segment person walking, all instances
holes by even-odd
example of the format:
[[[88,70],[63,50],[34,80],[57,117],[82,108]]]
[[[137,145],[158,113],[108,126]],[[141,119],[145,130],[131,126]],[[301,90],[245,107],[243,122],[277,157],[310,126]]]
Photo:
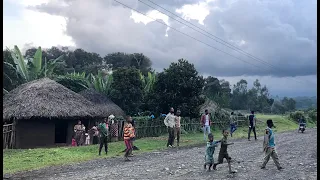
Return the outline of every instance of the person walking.
[[[218,143],[222,141],[214,141],[214,137],[213,134],[209,133],[208,136],[208,140],[206,148],[205,161],[204,168],[206,171],[206,166],[209,165],[208,171],[211,171],[211,168],[214,163],[214,158],[213,158],[215,150],[215,147],[216,149]]]
[[[127,157],[131,156],[133,148],[132,150],[132,142],[131,142],[134,137],[135,137],[134,130],[131,123],[132,123],[132,118],[131,116],[127,116],[126,118],[126,122],[124,123],[124,127],[123,132],[124,132],[123,136],[125,145],[126,147],[126,151],[124,157],[125,157],[125,161],[132,161]]]
[[[108,132],[109,134],[108,120],[106,117],[103,122],[102,122],[98,125],[99,135],[100,136],[99,141],[100,146],[99,147],[99,155],[100,157],[101,153],[103,146],[105,146],[105,153],[107,156],[108,150]]]
[[[280,164],[278,155],[275,149],[275,137],[274,133],[272,129],[272,127],[275,127],[272,120],[270,119],[268,120],[267,121],[267,126],[264,141],[263,148],[264,148],[263,150],[265,153],[264,161],[261,167],[261,169],[265,169],[266,166],[271,156],[278,170],[284,169],[283,168]]]
[[[226,159],[228,164],[229,169],[229,173],[235,173],[235,171],[232,171],[231,168],[231,157],[229,155],[227,150],[229,145],[233,145],[235,143],[229,143],[227,142],[227,138],[229,134],[230,133],[226,130],[224,130],[222,131],[223,137],[221,140],[221,146],[218,157],[218,162],[213,165],[213,169],[216,170],[216,166],[223,163],[223,159]]]
[[[237,129],[236,124],[236,118],[233,111],[232,113],[231,111],[230,120],[230,134],[232,138],[232,135],[236,130]]]
[[[210,128],[211,124],[211,117],[207,109],[205,110],[205,114],[203,114],[201,118],[201,123],[204,135],[204,140],[206,141],[207,134],[211,133],[211,128],[210,130],[211,126]]]
[[[248,137],[248,141],[250,141],[250,137],[251,131],[252,130],[254,134],[255,140],[257,140],[256,133],[256,128],[255,130],[256,122],[256,118],[254,114],[254,111],[251,111],[251,116],[250,114],[248,118],[249,120],[249,126]]]
[[[170,111],[166,116],[164,120],[164,124],[167,126],[169,135],[167,145],[167,147],[174,147],[173,142],[174,144],[174,138],[175,140],[174,133],[175,121],[174,108],[172,107],[171,106]]]

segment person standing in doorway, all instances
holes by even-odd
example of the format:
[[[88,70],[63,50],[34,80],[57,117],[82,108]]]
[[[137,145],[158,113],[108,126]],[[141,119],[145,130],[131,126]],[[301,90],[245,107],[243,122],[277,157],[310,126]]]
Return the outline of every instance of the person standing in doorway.
[[[85,131],[85,127],[82,123],[80,119],[78,122],[79,123],[75,125],[74,128],[75,138],[77,146],[81,146],[83,144],[83,140],[82,140],[84,136],[83,136]]]
[[[272,129],[272,127],[274,127],[273,121],[270,119],[268,120],[267,121],[267,126],[263,145],[264,145],[264,149],[263,149],[265,153],[264,161],[261,167],[261,169],[265,169],[266,166],[271,156],[274,162],[277,167],[278,170],[280,170],[284,168],[280,166],[279,159],[278,155],[275,149],[275,140],[274,133]]]
[[[249,128],[248,135],[248,139],[250,142],[250,138],[251,130],[252,130],[254,134],[255,140],[257,140],[256,133],[256,128],[255,130],[256,124],[256,118],[254,114],[254,111],[251,111],[251,116],[250,114],[248,118],[249,120]]]
[[[107,156],[108,150],[108,133],[109,135],[108,130],[109,132],[108,121],[106,117],[103,122],[102,122],[98,125],[99,135],[100,136],[99,141],[100,146],[99,147],[99,155],[100,157],[103,146],[105,146],[105,153]]]
[[[99,122],[95,122],[95,124],[92,128],[93,133],[92,137],[93,135],[92,144],[98,144],[99,140],[99,133],[98,128],[97,128],[99,124],[97,123]]]
[[[181,119],[181,115],[180,117],[181,111],[179,110],[177,110],[175,120],[175,134],[177,138],[177,146],[179,146],[180,138],[181,128],[180,130],[181,125],[180,123]]]
[[[174,147],[173,142],[174,144],[174,138],[175,140],[174,133],[175,121],[174,108],[172,107],[171,106],[170,111],[166,116],[164,120],[164,124],[167,126],[169,135],[167,145],[167,147]]]
[[[201,123],[204,135],[204,139],[206,142],[206,138],[209,133],[211,133],[211,128],[210,130],[211,122],[211,117],[207,109],[205,110],[205,114],[203,114],[201,118]]]

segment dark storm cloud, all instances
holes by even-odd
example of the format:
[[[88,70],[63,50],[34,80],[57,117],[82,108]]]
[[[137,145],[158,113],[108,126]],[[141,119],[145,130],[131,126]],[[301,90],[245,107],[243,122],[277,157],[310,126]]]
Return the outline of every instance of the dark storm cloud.
[[[191,21],[198,26],[223,39],[239,47],[243,50],[271,64],[277,68],[270,68],[266,65],[238,53],[202,35],[171,19],[168,23],[175,28],[204,42],[260,67],[255,67],[220,52],[171,29],[168,32],[168,37],[164,37],[167,27],[156,22],[152,22],[146,25],[142,23],[135,23],[130,17],[132,12],[111,0],[98,0],[92,1],[82,0],[64,1],[65,5],[58,1],[54,3],[43,4],[34,8],[40,11],[55,15],[60,15],[67,18],[67,34],[72,37],[77,47],[103,54],[119,51],[129,53],[142,52],[153,60],[153,68],[160,70],[180,58],[184,58],[195,64],[200,73],[218,76],[264,75],[277,76],[292,76],[315,75],[316,71],[316,0],[288,1],[268,1],[246,0],[237,1],[217,0],[210,3],[211,10],[204,22],[205,26],[198,24],[195,20]],[[180,0],[164,0],[158,1],[152,0],[158,4],[167,7],[172,11],[186,4],[200,2],[195,0],[184,1]],[[149,8],[135,0],[118,0],[130,6],[146,12]],[[241,40],[246,43],[240,45]]]

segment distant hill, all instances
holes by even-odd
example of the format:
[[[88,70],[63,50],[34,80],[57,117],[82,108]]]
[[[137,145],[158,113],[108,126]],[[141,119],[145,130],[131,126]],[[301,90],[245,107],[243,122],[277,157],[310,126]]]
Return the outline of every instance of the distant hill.
[[[296,97],[292,98],[296,101],[296,109],[307,109],[312,107],[316,108],[317,106],[317,97],[315,96],[311,97],[307,97],[303,96],[305,97]]]

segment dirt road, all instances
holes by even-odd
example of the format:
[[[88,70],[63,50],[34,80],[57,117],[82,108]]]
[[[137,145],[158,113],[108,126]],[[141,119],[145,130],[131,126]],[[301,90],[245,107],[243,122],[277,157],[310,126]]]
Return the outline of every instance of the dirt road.
[[[244,139],[234,140],[230,138],[230,142],[236,143],[229,148],[229,155],[235,160],[232,164],[233,169],[238,172],[233,175],[228,175],[228,168],[226,163],[218,166],[216,171],[208,172],[203,170],[205,146],[188,148],[174,149],[159,152],[145,153],[134,157],[132,162],[124,162],[122,158],[112,158],[96,160],[67,166],[57,167],[52,167],[40,170],[22,173],[14,175],[9,179],[32,179],[36,180],[45,179],[49,180],[86,179],[140,179],[182,179],[239,179],[243,180],[247,179],[258,180],[264,179],[299,180],[305,179],[308,180],[316,179],[317,175],[317,142],[316,138],[317,134],[317,129],[307,129],[306,133],[289,132],[276,134],[276,141],[277,151],[280,158],[280,162],[285,169],[278,172],[271,158],[265,170],[259,169],[263,159],[262,148],[263,137],[259,137],[257,141],[248,141]],[[220,148],[216,148],[215,159],[216,160]]]

